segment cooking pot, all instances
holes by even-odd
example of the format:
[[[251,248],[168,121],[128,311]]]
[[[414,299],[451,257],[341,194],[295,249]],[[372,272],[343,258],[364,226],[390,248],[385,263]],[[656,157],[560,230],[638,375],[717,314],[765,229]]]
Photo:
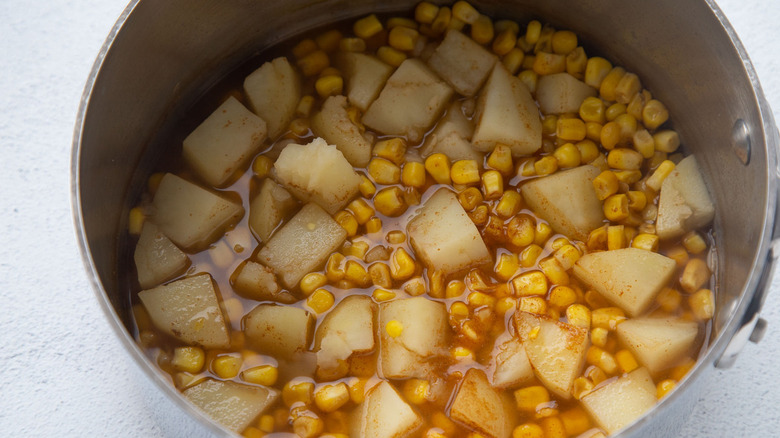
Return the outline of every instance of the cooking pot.
[[[747,340],[758,341],[767,325],[759,316],[777,254],[778,133],[767,103],[742,45],[716,5],[710,0],[658,0],[651,2],[640,0],[523,0],[509,1],[487,0],[471,2],[484,14],[526,22],[534,18],[577,32],[589,55],[601,54],[641,76],[642,83],[667,105],[686,150],[696,155],[717,208],[714,229],[715,249],[709,261],[718,269],[713,287],[717,297],[717,312],[713,320],[711,344],[687,377],[650,412],[619,433],[619,437],[673,436],[687,416],[714,367],[729,367]],[[99,300],[113,327],[138,365],[179,406],[216,435],[230,434],[198,411],[173,388],[133,340],[130,300],[120,282],[122,240],[120,230],[125,230],[129,207],[137,198],[152,164],[161,156],[165,147],[159,142],[203,93],[245,60],[273,44],[325,24],[370,13],[411,10],[418,0],[379,1],[375,0],[237,0],[226,2],[204,0],[135,1],[131,2],[118,21],[99,54],[85,88],[75,130],[72,158],[72,191],[76,225],[84,261]]]

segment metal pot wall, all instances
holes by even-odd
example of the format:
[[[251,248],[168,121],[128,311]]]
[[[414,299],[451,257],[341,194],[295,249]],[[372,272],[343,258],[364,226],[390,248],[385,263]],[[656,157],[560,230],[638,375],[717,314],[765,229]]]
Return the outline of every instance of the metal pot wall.
[[[642,0],[514,1],[485,0],[472,2],[483,14],[525,22],[535,18],[576,31],[589,54],[600,53],[640,75],[644,84],[668,106],[686,149],[696,154],[716,204],[715,235],[717,251],[711,261],[717,266],[717,314],[713,322],[714,337],[709,349],[677,390],[619,436],[671,436],[686,419],[710,369],[730,366],[747,340],[758,341],[766,324],[758,316],[777,253],[773,249],[777,235],[776,217],[778,165],[777,148],[780,143],[774,121],[743,47],[713,1]],[[129,301],[118,284],[119,230],[125,229],[127,212],[148,167],[161,154],[156,135],[170,128],[203,92],[246,59],[266,47],[320,25],[373,12],[410,10],[418,0],[383,2],[376,0],[312,0],[215,2],[206,0],[135,1],[123,13],[99,54],[83,96],[74,139],[72,163],[73,204],[84,259],[100,302],[131,356],[177,404],[217,435],[229,434],[197,411],[165,380],[132,339]]]

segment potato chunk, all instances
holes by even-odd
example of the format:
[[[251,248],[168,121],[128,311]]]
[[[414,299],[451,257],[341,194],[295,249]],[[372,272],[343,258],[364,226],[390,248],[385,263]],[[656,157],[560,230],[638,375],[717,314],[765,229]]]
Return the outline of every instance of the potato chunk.
[[[364,115],[362,121],[366,126],[383,134],[406,136],[413,143],[419,141],[430,128],[445,108],[451,97],[453,92],[449,86],[432,72],[422,61],[415,59],[406,59],[397,69],[387,81],[379,96],[370,106]]]
[[[419,414],[406,403],[394,387],[388,381],[382,381],[367,392],[365,400],[354,410],[350,420],[350,436],[354,437],[375,438],[404,438],[412,435],[424,423]]]
[[[648,251],[635,248],[626,248],[617,250],[590,253],[583,256],[573,266],[573,272],[579,279],[592,287],[605,298],[625,311],[630,317],[635,317],[646,311],[658,293],[671,279],[674,273],[676,265],[675,261],[662,255]]]
[[[445,275],[492,262],[491,256],[478,230],[452,192],[447,189],[440,189],[428,199],[415,217],[409,223],[407,227],[410,242],[416,253],[430,269],[443,272]]]
[[[280,229],[260,251],[257,255],[257,260],[272,269],[286,287],[291,288],[295,287],[304,275],[315,270],[324,264],[328,256],[342,245],[346,238],[347,232],[321,208],[317,204],[309,203],[302,208],[291,220]]]
[[[698,323],[674,318],[637,318],[626,320],[617,326],[617,334],[619,339],[652,374],[656,374],[675,365],[690,352],[698,336]]]
[[[360,129],[349,117],[347,111],[347,101],[345,96],[330,96],[323,104],[321,110],[311,118],[311,127],[315,135],[321,137],[329,143],[335,145],[353,167],[365,167],[370,160],[372,143],[367,135],[362,134]]]
[[[241,204],[234,202],[172,174],[166,174],[162,179],[153,199],[152,205],[154,210],[151,219],[167,237],[177,245],[185,249],[195,251],[203,249],[218,239],[225,229],[239,221],[245,213]]]
[[[516,157],[533,153],[542,146],[542,127],[540,115],[536,104],[527,88],[520,79],[510,74],[502,63],[496,63],[486,84],[483,88],[478,99],[475,117],[476,127],[472,139],[473,146],[477,151],[488,152],[492,151],[497,142],[508,145],[512,151],[512,155]]]
[[[574,380],[580,373],[585,360],[586,353],[589,342],[588,333],[586,329],[552,319],[546,316],[541,316],[525,312],[517,311],[514,320],[518,335],[522,342],[537,377],[548,390],[567,400],[571,397],[571,390]]]
[[[317,354],[318,366],[326,369],[336,367],[339,360],[345,360],[354,353],[366,353],[374,350],[374,323],[376,306],[370,297],[363,295],[353,295],[342,300],[322,321],[316,331],[314,349]]]
[[[434,51],[428,61],[430,68],[447,82],[459,93],[468,97],[475,95],[485,81],[498,58],[469,37],[456,30],[449,30],[443,40]]]
[[[581,400],[583,406],[598,424],[610,434],[614,433],[631,423],[656,404],[656,388],[646,368],[639,368],[585,395]]]
[[[314,201],[329,213],[333,214],[346,205],[358,191],[361,179],[341,152],[334,146],[328,145],[326,141],[321,138],[317,138],[307,145],[289,144],[284,148],[274,164],[274,169],[277,178],[294,196],[305,202]]]
[[[231,276],[231,283],[233,287],[239,295],[255,300],[260,301],[270,300],[285,303],[291,303],[297,300],[289,292],[283,291],[277,283],[276,278],[272,270],[260,264],[247,260],[239,266]]]
[[[182,273],[190,264],[189,258],[164,235],[152,222],[146,221],[143,226],[142,231],[136,246],[134,254],[134,259],[137,270],[139,284],[142,288],[147,289],[153,287]]]
[[[230,340],[224,317],[220,308],[216,292],[209,274],[205,273],[139,292],[138,296],[156,327],[166,333],[187,344],[195,344],[208,348],[225,348],[229,346]]]
[[[247,340],[263,354],[267,354],[289,360],[295,353],[306,351],[311,341],[315,319],[309,312],[297,307],[283,306],[272,304],[260,304],[247,314],[243,319],[244,330]]]
[[[183,394],[211,418],[233,432],[240,433],[248,426],[254,422],[256,418],[275,402],[279,395],[277,390],[261,386],[251,386],[229,381],[222,381],[211,379],[207,379],[197,384],[184,390]]]
[[[450,416],[455,421],[486,436],[494,438],[506,438],[510,436],[514,425],[513,419],[515,415],[513,407],[510,400],[503,396],[491,386],[484,372],[478,369],[474,368],[468,370],[452,403],[450,410]]]
[[[695,158],[691,155],[683,159],[667,177],[661,186],[656,227],[658,235],[661,239],[670,239],[678,237],[688,231],[703,227],[709,224],[714,216],[714,207]]]
[[[393,67],[368,54],[352,52],[339,53],[336,61],[346,80],[346,95],[350,103],[365,112],[369,106],[377,97],[393,71]]]
[[[483,154],[473,149],[470,140],[473,134],[474,128],[473,122],[464,115],[463,108],[463,102],[456,101],[451,103],[447,110],[447,112],[438,123],[436,127],[431,134],[427,136],[421,152],[422,157],[426,157],[435,153],[444,153],[451,161],[466,160],[474,160],[481,164],[483,160]]]
[[[534,371],[522,342],[518,338],[512,337],[507,340],[504,339],[499,342],[497,341],[491,356],[490,367],[493,371],[491,381],[493,386],[499,388],[505,388],[517,386],[534,379]]]
[[[413,377],[426,378],[433,368],[432,362],[436,357],[447,353],[450,331],[445,304],[420,296],[412,298],[397,300],[380,304],[378,326],[380,345],[380,355],[381,375],[386,378],[409,378]],[[394,338],[388,334],[386,327],[389,321],[396,321],[402,325],[401,334]]]
[[[265,63],[247,77],[244,82],[244,90],[248,98],[253,111],[267,123],[268,137],[273,140],[286,131],[291,121],[298,103],[301,98],[301,87],[300,80],[294,69],[286,58],[281,57]]]
[[[581,105],[585,98],[592,96],[596,96],[596,90],[565,72],[548,75],[544,75],[539,78],[536,91],[536,96],[539,102],[542,113],[549,114],[578,113]]]
[[[601,226],[604,219],[602,204],[599,200],[593,187],[592,181],[600,172],[596,167],[585,165],[576,168],[558,172],[548,176],[533,180],[521,186],[521,193],[531,209],[548,222],[554,230],[571,238],[585,241],[592,230]]]
[[[230,97],[191,133],[183,141],[182,155],[185,160],[205,182],[215,187],[219,187],[226,183],[236,171],[246,164],[259,149],[267,135],[265,121],[248,110],[235,97]]]
[[[283,221],[294,211],[298,204],[295,198],[286,190],[270,178],[266,178],[261,185],[259,193],[253,198],[250,204],[250,210],[248,224],[253,233],[256,235],[261,242],[267,242],[272,234]]]

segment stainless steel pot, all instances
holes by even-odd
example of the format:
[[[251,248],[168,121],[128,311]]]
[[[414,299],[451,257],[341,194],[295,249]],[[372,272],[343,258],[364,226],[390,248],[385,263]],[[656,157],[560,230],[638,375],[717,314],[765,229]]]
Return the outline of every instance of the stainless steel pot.
[[[525,21],[535,18],[577,31],[589,54],[601,52],[617,63],[639,73],[644,84],[668,106],[686,148],[696,154],[716,204],[715,235],[717,251],[711,261],[717,265],[717,313],[713,325],[713,344],[678,389],[618,436],[672,436],[690,412],[707,374],[715,367],[729,367],[748,339],[758,342],[766,327],[759,315],[778,250],[777,200],[778,192],[778,134],[768,106],[744,49],[717,6],[710,0],[684,1],[523,0],[513,1],[486,0],[471,2],[488,15]],[[160,155],[161,147],[154,140],[157,133],[170,129],[183,112],[207,89],[244,60],[271,44],[324,24],[373,12],[410,10],[418,0],[383,2],[376,0],[324,0],[252,1],[168,0],[164,2],[134,0],[124,11],[98,56],[83,95],[74,137],[72,160],[72,190],[76,224],[84,260],[100,303],[132,357],[171,399],[216,435],[229,435],[186,402],[144,355],[131,337],[129,303],[118,284],[119,230],[125,229],[128,208],[145,170]]]

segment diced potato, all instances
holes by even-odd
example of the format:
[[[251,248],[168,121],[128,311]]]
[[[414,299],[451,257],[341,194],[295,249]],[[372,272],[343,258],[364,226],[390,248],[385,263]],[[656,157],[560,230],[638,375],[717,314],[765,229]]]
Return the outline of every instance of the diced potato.
[[[363,295],[353,295],[342,300],[322,321],[316,331],[314,349],[317,354],[317,362],[320,367],[329,368],[337,365],[338,360],[345,360],[354,353],[366,353],[374,350],[374,323],[376,306],[370,297]]]
[[[590,253],[582,256],[573,267],[573,272],[579,279],[592,287],[606,299],[622,309],[631,317],[635,317],[645,312],[654,301],[661,289],[669,283],[675,271],[676,264],[674,260],[659,254],[635,248],[626,248],[616,250]]]
[[[407,230],[410,242],[417,255],[431,270],[440,271],[445,275],[493,262],[491,256],[476,227],[453,193],[447,189],[440,189],[428,199],[415,217],[408,223]]]
[[[190,264],[189,258],[164,235],[153,223],[146,221],[143,226],[142,231],[136,246],[134,254],[134,259],[141,288],[148,289],[164,282],[182,273]]]
[[[656,404],[656,388],[646,368],[640,368],[605,385],[600,387],[584,396],[581,401],[586,410],[596,422],[610,434],[614,433],[631,423]]]
[[[554,230],[567,236],[578,240],[585,241],[592,230],[601,226],[604,219],[602,204],[599,200],[593,187],[592,180],[601,173],[597,168],[589,165],[579,167],[559,172],[539,179],[535,179],[521,186],[521,193],[531,209],[548,222]]]
[[[139,292],[138,296],[156,327],[164,332],[185,343],[198,345],[208,348],[224,348],[230,345],[230,339],[224,317],[220,308],[215,288],[209,274],[205,273]]]
[[[333,144],[339,149],[350,164],[356,167],[366,167],[371,157],[372,143],[367,135],[362,134],[360,129],[349,117],[347,110],[347,102],[344,96],[330,96],[323,104],[321,111],[315,114],[311,120],[311,126],[314,134],[326,140],[329,144]]]
[[[364,115],[362,121],[366,126],[383,134],[406,136],[410,142],[418,142],[441,114],[453,94],[453,90],[443,81],[436,76],[422,61],[415,59],[406,59],[387,81],[379,96],[370,106]]]
[[[495,345],[491,358],[490,366],[493,370],[492,379],[492,386],[499,388],[505,388],[517,386],[534,379],[534,372],[522,342],[518,339],[513,337]]]
[[[411,436],[423,424],[423,420],[419,414],[406,403],[394,387],[388,381],[382,381],[367,392],[365,400],[353,412],[350,419],[350,436],[354,437],[377,438],[403,438]]]
[[[350,103],[364,112],[374,100],[375,100],[393,71],[393,67],[370,55],[356,52],[343,52],[338,55],[337,63],[346,80],[346,95]]]
[[[259,193],[253,198],[250,204],[250,210],[248,222],[250,228],[261,242],[267,242],[272,234],[283,221],[294,211],[298,204],[291,194],[281,186],[269,178],[266,178],[261,185]]]
[[[690,352],[698,336],[698,323],[674,318],[637,318],[626,320],[617,326],[617,334],[622,343],[628,348],[639,361],[643,365],[654,375],[675,365]]]
[[[323,265],[330,254],[340,248],[346,239],[347,232],[321,208],[317,204],[309,203],[302,208],[294,217],[279,230],[273,236],[257,255],[257,260],[272,269],[286,287],[291,288],[295,287],[303,276],[308,273],[316,270]]]
[[[584,363],[589,342],[588,331],[584,328],[561,322],[545,316],[518,311],[515,315],[516,332],[522,342],[528,357],[537,377],[548,390],[567,400],[571,398],[571,391],[574,380],[580,373]]]
[[[482,370],[472,368],[467,371],[450,408],[450,415],[453,420],[488,437],[497,438],[507,438],[511,436],[515,416],[511,401],[493,388]]]
[[[156,192],[152,203],[153,213],[150,218],[168,238],[178,246],[188,250],[196,251],[204,248],[218,239],[225,230],[239,221],[244,216],[244,210],[241,204],[234,202],[172,174],[165,174],[162,179]]]
[[[431,363],[439,356],[445,353],[449,342],[449,334],[450,330],[446,308],[443,303],[430,300],[424,296],[381,303],[379,308],[378,327],[380,346],[380,355],[381,375],[386,378],[427,378],[432,367]],[[400,334],[394,337],[387,333],[387,325],[391,320],[400,323]]]
[[[251,386],[229,381],[223,381],[211,379],[207,379],[184,390],[183,393],[192,403],[198,407],[214,420],[235,433],[240,433],[268,408],[275,402],[279,395],[277,390],[261,386]]]
[[[695,158],[691,155],[680,161],[672,172],[664,180],[661,187],[656,224],[657,235],[662,239],[670,239],[678,237],[688,231],[697,229],[708,225],[714,217],[714,207]]]
[[[507,144],[515,157],[531,154],[540,148],[542,144],[542,126],[538,108],[528,89],[519,78],[511,75],[502,63],[496,63],[490,76],[479,97],[475,116],[476,126],[472,139],[473,147],[477,150],[490,153],[497,143]]]
[[[459,93],[468,97],[475,95],[483,84],[498,58],[469,37],[456,30],[449,30],[444,38],[428,60],[428,64],[432,70],[445,80]]]
[[[244,90],[248,98],[253,111],[266,122],[268,130],[268,137],[273,140],[286,131],[301,97],[301,88],[300,79],[287,59],[281,57],[265,63],[246,78],[244,82]]]
[[[549,114],[578,113],[580,107],[585,98],[592,96],[596,96],[596,90],[583,82],[564,72],[555,74],[541,76],[538,81],[536,92],[536,98],[538,99],[542,113]]]
[[[276,278],[272,270],[258,263],[248,260],[238,267],[231,277],[231,283],[234,289],[241,295],[247,298],[259,301],[271,300],[286,303],[291,303],[297,300],[289,292],[283,291],[277,283]]]
[[[245,334],[248,342],[255,346],[261,354],[267,354],[289,360],[295,353],[306,351],[311,341],[315,319],[309,312],[297,307],[284,306],[272,304],[260,304],[245,316],[243,322]]]
[[[327,141],[317,138],[307,145],[288,144],[282,151],[274,164],[274,169],[277,178],[294,196],[305,202],[314,201],[330,214],[334,214],[341,209],[358,193],[361,179],[341,152],[334,146],[328,145]]]
[[[483,160],[483,154],[473,149],[470,140],[473,134],[474,128],[473,122],[464,115],[461,101],[454,101],[449,106],[446,113],[438,123],[433,132],[426,137],[421,154],[424,158],[435,153],[444,153],[451,161],[466,160],[474,160],[481,164]]]
[[[185,160],[205,182],[215,187],[219,187],[229,180],[232,175],[249,161],[259,149],[267,135],[265,121],[248,110],[234,97],[230,97],[193,131],[183,141],[182,155]]]

